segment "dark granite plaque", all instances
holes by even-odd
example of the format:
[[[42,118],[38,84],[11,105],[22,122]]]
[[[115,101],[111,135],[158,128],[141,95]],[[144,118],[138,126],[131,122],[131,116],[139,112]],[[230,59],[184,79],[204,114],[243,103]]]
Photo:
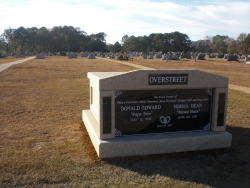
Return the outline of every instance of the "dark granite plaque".
[[[199,130],[210,130],[210,129],[212,98],[212,89],[184,89],[162,90],[131,90],[115,91],[115,122],[116,136],[135,134],[161,133],[164,132],[188,131]]]
[[[149,74],[148,77],[148,85],[187,85],[188,83],[188,74]]]
[[[224,93],[219,93],[218,109],[217,122],[217,126],[223,126],[224,124],[225,107],[226,94]]]
[[[111,97],[103,97],[103,134],[107,134],[111,133]]]

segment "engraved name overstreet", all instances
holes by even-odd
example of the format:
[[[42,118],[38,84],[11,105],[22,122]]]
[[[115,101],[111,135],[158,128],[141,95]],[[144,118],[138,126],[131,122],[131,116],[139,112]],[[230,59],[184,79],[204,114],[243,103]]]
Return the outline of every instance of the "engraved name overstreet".
[[[188,83],[188,74],[149,74],[148,77],[148,85],[187,85]]]

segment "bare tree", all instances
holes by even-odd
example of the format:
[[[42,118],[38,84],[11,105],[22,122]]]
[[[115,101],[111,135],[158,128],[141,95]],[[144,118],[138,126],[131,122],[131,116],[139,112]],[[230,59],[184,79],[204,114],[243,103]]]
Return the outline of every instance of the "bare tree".
[[[229,38],[226,40],[227,44],[227,52],[230,54],[237,53],[237,43],[235,39],[233,38]]]
[[[237,38],[237,47],[238,53],[242,54],[246,53],[246,50],[244,44],[244,40],[246,39],[247,35],[247,33],[241,33]]]

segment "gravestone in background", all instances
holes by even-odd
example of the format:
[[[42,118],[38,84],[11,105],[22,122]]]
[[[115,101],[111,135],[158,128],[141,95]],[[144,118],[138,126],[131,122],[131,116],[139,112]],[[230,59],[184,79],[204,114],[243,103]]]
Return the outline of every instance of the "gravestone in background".
[[[216,58],[216,55],[215,54],[211,54],[210,53],[209,58]]]
[[[165,57],[166,61],[171,60],[179,60],[179,56],[177,55],[171,55],[167,54],[163,57]]]
[[[19,54],[15,56],[17,57],[15,58],[25,58],[25,54]]]
[[[75,53],[68,53],[68,57],[69,59],[73,58],[77,58],[77,54]]]
[[[223,54],[219,54],[215,57],[218,58],[224,58],[225,55]]]
[[[115,58],[115,55],[113,54],[109,54],[105,57],[113,59]]]
[[[95,59],[95,55],[92,53],[91,53],[86,57],[89,59]],[[105,55],[104,56],[105,58]]]
[[[82,115],[84,123],[97,153],[100,158],[167,153],[231,147],[232,135],[226,131],[226,121],[228,86],[228,78],[196,70],[139,70],[128,72],[97,72],[87,73],[90,80],[90,110],[83,110]]]
[[[199,60],[205,60],[205,56],[207,55],[203,54],[201,54],[201,53],[197,55],[196,59]]]
[[[106,53],[97,53],[97,57],[106,57],[105,54]],[[89,54],[91,54],[90,52],[87,56],[88,58]]]
[[[162,54],[155,54],[155,58],[162,58]]]
[[[0,58],[6,58],[7,56],[7,55],[0,53]]]
[[[132,56],[136,56],[139,57],[140,55],[141,54],[137,52],[132,54],[134,55]]]
[[[177,55],[173,55],[171,56],[173,60],[180,60],[179,56]]]
[[[140,55],[141,56],[146,58],[149,54],[150,56],[149,52],[141,52]]]
[[[244,56],[244,61],[249,61],[249,56],[247,55]]]
[[[149,55],[148,54],[147,59],[153,59],[153,55]]]
[[[227,61],[239,61],[238,58],[238,56],[236,55],[227,55]]]
[[[45,55],[43,54],[37,54],[36,57],[36,59],[45,59]]]
[[[82,57],[86,57],[90,54],[88,52],[84,52],[79,56]]]
[[[187,59],[191,59],[191,54],[189,53],[181,53],[180,58]]]

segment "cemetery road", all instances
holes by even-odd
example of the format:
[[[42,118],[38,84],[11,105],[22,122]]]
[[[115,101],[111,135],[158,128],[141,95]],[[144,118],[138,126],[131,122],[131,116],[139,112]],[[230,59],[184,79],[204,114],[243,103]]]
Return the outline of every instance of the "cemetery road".
[[[13,65],[17,64],[22,63],[29,60],[36,58],[34,57],[30,57],[28,58],[27,58],[19,60],[13,62],[0,65],[0,72],[8,68]]]

